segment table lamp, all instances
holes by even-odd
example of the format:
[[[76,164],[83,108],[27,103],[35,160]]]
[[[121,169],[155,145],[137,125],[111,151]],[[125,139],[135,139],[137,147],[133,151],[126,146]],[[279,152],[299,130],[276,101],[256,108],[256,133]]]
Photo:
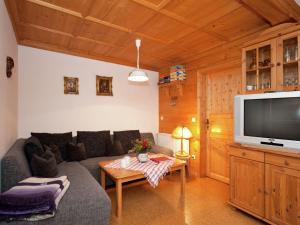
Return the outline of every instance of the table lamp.
[[[188,153],[183,150],[183,139],[190,139],[192,137],[192,133],[191,132],[187,127],[183,126],[177,126],[172,133],[172,137],[181,140],[181,146],[180,151],[176,152],[176,156],[183,157],[187,157],[188,155]]]

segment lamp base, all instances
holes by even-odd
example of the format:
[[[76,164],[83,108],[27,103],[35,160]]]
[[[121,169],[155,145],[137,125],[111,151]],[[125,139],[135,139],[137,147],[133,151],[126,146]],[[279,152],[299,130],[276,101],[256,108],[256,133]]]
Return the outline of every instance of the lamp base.
[[[178,157],[187,157],[190,155],[186,152],[182,151],[178,151],[178,153],[177,151],[175,155]]]

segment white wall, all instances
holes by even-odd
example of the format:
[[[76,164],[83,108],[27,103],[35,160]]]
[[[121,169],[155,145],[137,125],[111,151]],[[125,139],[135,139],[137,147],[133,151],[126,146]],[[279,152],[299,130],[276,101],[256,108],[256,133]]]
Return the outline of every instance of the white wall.
[[[63,132],[72,131],[75,136],[77,130],[100,130],[109,129],[112,131],[116,130],[135,129],[157,133],[158,131],[158,72],[147,71],[150,79],[148,85],[140,85],[129,83],[127,79],[129,73],[133,68],[125,66],[58,53],[26,47],[19,45],[19,128],[18,137],[28,137],[32,131],[39,132]],[[96,75],[113,76],[113,97],[107,96],[96,96]],[[63,80],[63,76],[73,76],[79,78],[79,95],[64,95]]]
[[[17,44],[13,29],[5,6],[4,1],[0,1],[0,159],[15,141],[17,136],[17,123],[18,97],[17,99],[18,91],[18,84],[17,67],[18,53]],[[6,78],[6,57],[9,56],[13,58],[15,62],[15,67],[11,78]]]

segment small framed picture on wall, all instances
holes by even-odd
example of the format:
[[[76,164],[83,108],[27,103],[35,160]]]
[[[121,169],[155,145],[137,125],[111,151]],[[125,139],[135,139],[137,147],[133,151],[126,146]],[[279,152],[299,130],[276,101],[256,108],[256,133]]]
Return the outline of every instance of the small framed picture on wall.
[[[99,96],[113,96],[112,87],[112,81],[113,77],[98,76],[97,74],[96,79],[96,94]]]
[[[75,77],[64,77],[64,94],[73,94],[78,95],[79,93],[79,78]]]

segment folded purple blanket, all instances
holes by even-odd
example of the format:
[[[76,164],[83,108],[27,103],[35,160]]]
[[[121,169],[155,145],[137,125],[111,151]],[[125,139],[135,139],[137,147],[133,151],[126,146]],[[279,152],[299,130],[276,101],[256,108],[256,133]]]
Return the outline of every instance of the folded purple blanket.
[[[12,216],[16,217],[21,217],[32,216],[33,214],[40,213],[38,214],[52,213],[56,210],[56,206],[55,201],[56,198],[60,192],[60,185],[37,185],[35,184],[31,186],[27,184],[27,186],[22,187],[22,185],[15,187],[0,195],[0,219],[5,219]]]

